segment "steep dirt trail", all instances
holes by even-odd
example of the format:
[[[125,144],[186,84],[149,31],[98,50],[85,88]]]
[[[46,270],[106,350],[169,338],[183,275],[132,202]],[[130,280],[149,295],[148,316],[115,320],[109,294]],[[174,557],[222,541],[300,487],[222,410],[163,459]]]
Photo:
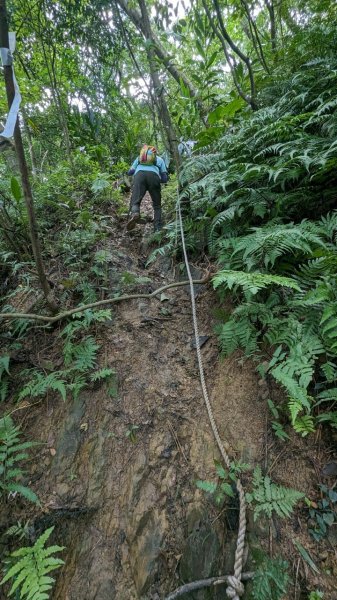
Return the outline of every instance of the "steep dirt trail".
[[[211,506],[205,507],[203,494],[195,487],[195,479],[215,476],[213,459],[218,456],[204,407],[199,384],[188,289],[169,290],[163,302],[138,300],[122,304],[114,309],[114,318],[109,327],[100,328],[96,339],[102,346],[101,365],[116,369],[119,388],[115,398],[109,397],[104,385],[82,394],[76,402],[61,403],[54,398],[39,412],[33,429],[49,442],[41,457],[42,461],[33,476],[46,513],[37,525],[42,528],[54,524],[58,542],[66,546],[64,558],[66,562],[53,593],[54,600],[87,600],[161,598],[178,585],[179,579],[190,580],[219,573],[231,568],[234,535],[229,534],[224,519],[215,519],[216,511]],[[244,370],[233,359],[220,366],[209,312],[214,296],[210,290],[199,289],[197,297],[201,334],[210,337],[202,349],[216,416],[222,435],[230,441],[238,454],[258,460],[263,449],[264,417],[254,404],[259,392],[255,374],[246,365]],[[116,236],[108,242],[108,248],[114,257],[116,271],[150,276],[153,282],[152,289],[172,280],[172,274],[163,275],[157,266],[144,271],[142,259],[142,238],[136,233],[130,237],[116,221]],[[242,419],[249,414],[250,436]],[[225,542],[231,545],[225,556],[221,550]],[[236,507],[233,507],[232,528],[236,526]]]
[[[32,481],[39,493],[45,514],[34,523],[37,532],[55,524],[56,541],[66,547],[64,554],[65,565],[58,575],[52,598],[56,600],[161,600],[181,583],[214,575],[231,573],[234,560],[238,507],[234,501],[220,513],[195,486],[196,479],[214,479],[214,460],[218,455],[201,394],[195,349],[188,288],[168,290],[162,301],[135,300],[115,306],[113,320],[98,329],[96,339],[101,345],[100,365],[116,369],[118,383],[116,395],[112,399],[103,384],[81,394],[77,401],[63,402],[53,397],[25,419],[31,438],[47,442],[40,453],[40,463],[32,467]],[[201,334],[209,337],[202,350],[211,401],[221,436],[230,444],[235,459],[240,458],[253,465],[266,461],[266,398],[270,392],[249,363],[239,364],[236,357],[219,362],[217,343],[213,330],[212,312],[217,299],[210,288],[199,288],[196,298]],[[111,267],[114,279],[126,271],[151,277],[152,283],[141,287],[150,291],[174,279],[167,267],[163,276],[163,262],[144,271],[144,238],[139,234],[126,235],[123,225],[116,219],[113,225],[115,234],[106,245],[113,257]],[[270,528],[257,530],[249,524],[250,546],[270,545]],[[312,475],[311,467],[298,457],[300,489],[307,487]],[[199,592],[188,597],[198,600],[224,597],[222,586],[217,592]],[[281,482],[289,485],[289,474],[280,472]],[[140,225],[140,231],[147,234],[151,225]]]

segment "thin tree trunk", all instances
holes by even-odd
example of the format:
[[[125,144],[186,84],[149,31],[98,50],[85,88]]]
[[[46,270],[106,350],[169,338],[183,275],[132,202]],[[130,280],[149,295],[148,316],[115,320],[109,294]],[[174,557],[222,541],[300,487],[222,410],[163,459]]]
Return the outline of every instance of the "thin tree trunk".
[[[275,53],[277,49],[277,34],[276,27],[275,12],[275,8],[273,2],[273,0],[265,0],[270,19],[270,29],[271,47],[273,52]]]
[[[42,36],[41,37],[41,45],[45,63],[47,70],[51,88],[51,92],[52,96],[56,109],[58,115],[61,128],[63,132],[63,137],[65,142],[66,152],[69,162],[72,163],[71,147],[69,131],[66,117],[58,90],[55,72],[54,65],[50,67]]]
[[[31,132],[28,124],[27,115],[24,105],[21,108],[22,119],[23,121],[24,131],[27,137],[28,145],[28,149],[31,162],[32,170],[32,175],[36,175],[37,171],[37,164],[36,160],[33,146],[33,142]]]
[[[228,33],[223,20],[222,14],[218,0],[213,0],[213,4],[215,8],[218,19],[219,25],[220,30],[222,35],[230,47],[233,51],[242,61],[246,66],[248,71],[250,83],[250,104],[253,110],[257,110],[258,107],[255,98],[255,84],[254,75],[252,67],[251,62],[248,56],[243,53],[240,49],[234,42]]]
[[[163,124],[167,137],[170,149],[178,173],[180,160],[179,161],[178,143],[177,138],[171,118],[164,95],[164,89],[161,83],[157,66],[154,49],[152,45],[147,46],[147,55],[149,63],[151,77],[153,84],[154,92],[159,114]],[[151,26],[145,0],[138,0],[142,15],[143,25],[144,30],[147,40],[152,40],[152,33]]]
[[[49,308],[53,311],[57,311],[57,306],[51,295],[51,290],[45,273],[40,244],[38,235],[38,231],[28,170],[24,152],[21,133],[18,118],[17,120],[14,132],[14,137],[15,145],[20,171],[24,197],[27,209],[32,247],[34,257],[39,280]],[[0,47],[9,48],[8,24],[7,18],[6,0],[0,0]],[[15,94],[12,66],[4,66],[4,75],[8,105],[10,109]]]
[[[189,92],[192,98],[194,98],[198,109],[201,116],[207,113],[207,109],[198,97],[198,92],[186,75],[176,67],[173,61],[173,56],[168,53],[163,47],[155,34],[151,28],[151,35],[150,39],[153,45],[154,52],[160,61],[171,75],[175,79],[180,86],[181,81]],[[139,32],[143,34],[147,39],[146,29],[141,12],[130,7],[127,0],[112,0],[118,4],[125,13],[130,19]]]
[[[240,0],[243,6],[247,17],[248,23],[250,30],[252,42],[254,46],[255,51],[259,59],[261,64],[267,73],[270,74],[270,70],[267,64],[264,54],[257,27],[255,22],[250,13],[249,7],[246,0]]]
[[[232,64],[232,59],[228,51],[225,39],[215,23],[215,20],[212,16],[207,4],[206,0],[201,0],[210,24],[215,34],[220,41],[228,64],[229,65],[234,84],[240,97],[249,105],[252,106],[252,100],[250,96],[246,94],[240,85],[236,75],[235,69],[235,65]]]

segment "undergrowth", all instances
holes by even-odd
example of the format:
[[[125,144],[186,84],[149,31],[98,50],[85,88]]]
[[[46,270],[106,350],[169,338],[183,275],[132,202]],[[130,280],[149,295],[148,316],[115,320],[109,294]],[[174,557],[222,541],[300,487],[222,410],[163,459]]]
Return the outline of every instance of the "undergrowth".
[[[28,486],[23,484],[22,481],[26,473],[21,464],[28,460],[28,455],[27,451],[35,445],[33,441],[22,442],[20,428],[16,426],[10,416],[6,416],[0,419],[0,496],[7,499],[9,495],[15,496],[17,494],[22,496],[33,503],[38,503],[39,501],[37,496]]]
[[[248,119],[240,120],[219,142],[215,152],[191,159],[183,169],[181,201],[189,206],[188,215],[183,221],[190,252],[207,250],[217,262],[219,271],[212,281],[222,301],[228,296],[236,302],[232,314],[217,328],[222,352],[227,355],[238,349],[255,361],[262,376],[274,379],[286,391],[289,420],[296,432],[303,436],[310,434],[320,423],[337,427],[335,404],[337,400],[337,245],[336,176],[337,154],[337,63],[333,60],[318,59],[305,65],[281,88],[276,86],[278,96],[268,98],[272,104],[258,111]],[[167,240],[161,251],[172,249],[175,227],[174,222],[168,230]]]

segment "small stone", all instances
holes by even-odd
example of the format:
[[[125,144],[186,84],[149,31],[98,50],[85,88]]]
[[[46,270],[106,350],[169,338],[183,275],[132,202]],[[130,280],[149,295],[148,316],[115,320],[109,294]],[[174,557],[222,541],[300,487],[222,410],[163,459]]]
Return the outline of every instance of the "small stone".
[[[209,340],[209,336],[208,336],[203,335],[199,336],[199,344],[200,348]],[[196,342],[195,338],[194,338],[191,343],[191,347],[195,349],[196,347]]]
[[[144,302],[139,302],[138,305],[138,309],[141,314],[143,314],[147,312],[149,307],[148,308],[148,304]]]
[[[326,477],[335,477],[337,474],[337,463],[335,462],[330,462],[325,465],[322,470],[322,475]]]
[[[172,454],[172,449],[170,448],[166,448],[161,452],[160,457],[163,458],[167,459],[171,458]]]

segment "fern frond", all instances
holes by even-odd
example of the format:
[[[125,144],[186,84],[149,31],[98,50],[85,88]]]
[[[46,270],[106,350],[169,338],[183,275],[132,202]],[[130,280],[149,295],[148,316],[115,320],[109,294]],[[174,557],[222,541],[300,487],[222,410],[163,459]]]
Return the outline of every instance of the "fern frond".
[[[53,557],[50,555],[62,551],[65,547],[53,546],[45,548],[45,543],[50,536],[54,528],[52,527],[44,532],[38,539],[32,547],[23,547],[11,553],[10,558],[12,564],[7,571],[1,582],[1,586],[8,581],[12,580],[12,585],[9,594],[10,596],[17,590],[20,599],[25,600],[48,600],[49,596],[48,592],[52,589],[54,579],[47,574],[58,568],[65,562],[61,559]]]
[[[6,373],[9,375],[9,370],[10,356],[8,355],[4,355],[0,357],[0,381],[1,381],[3,374]]]
[[[280,558],[272,559],[268,557],[263,562],[254,575],[252,597],[255,600],[280,600],[286,593],[290,579],[288,573],[288,563]]]
[[[293,423],[294,430],[298,433],[300,433],[303,437],[315,431],[314,418],[310,415],[302,415],[304,416],[297,417]]]
[[[250,321],[250,320],[246,318],[240,319],[231,319],[225,324],[218,328],[218,332],[221,349],[224,355],[226,356],[234,352],[238,347],[244,350],[247,356],[249,356],[257,352],[258,331]]]
[[[73,346],[72,355],[74,359],[74,368],[81,372],[84,372],[95,367],[97,356],[97,351],[100,347],[95,341],[93,337],[89,336],[83,340],[80,344]]]
[[[273,511],[282,518],[289,517],[293,511],[296,504],[305,495],[295,490],[274,484],[268,476],[263,476],[259,466],[255,468],[253,476],[253,492],[245,494],[248,503],[253,504],[254,508],[254,520],[257,520],[258,516],[262,513],[271,518]]]
[[[19,428],[15,426],[13,420],[8,415],[0,419],[0,495],[11,492],[19,494],[34,503],[39,503],[38,497],[28,486],[23,486],[20,482],[24,474],[23,470],[18,464],[28,458],[28,454],[22,451],[30,448],[34,446],[35,442],[20,442],[21,433]]]
[[[256,273],[249,273],[242,271],[221,270],[213,278],[213,285],[216,290],[221,284],[231,289],[235,286],[241,286],[244,292],[248,292],[254,295],[258,293],[260,290],[265,288],[270,285],[276,285],[291,288],[299,291],[301,289],[296,282],[289,278],[255,272]]]
[[[90,377],[91,381],[96,381],[103,380],[116,375],[116,371],[114,369],[108,368],[103,368],[99,370],[92,373]]]
[[[19,394],[18,399],[20,400],[28,396],[35,397],[45,396],[50,391],[55,391],[59,392],[63,400],[66,401],[66,383],[63,377],[65,373],[56,371],[47,375],[38,371],[35,371],[32,378],[26,384]]]

